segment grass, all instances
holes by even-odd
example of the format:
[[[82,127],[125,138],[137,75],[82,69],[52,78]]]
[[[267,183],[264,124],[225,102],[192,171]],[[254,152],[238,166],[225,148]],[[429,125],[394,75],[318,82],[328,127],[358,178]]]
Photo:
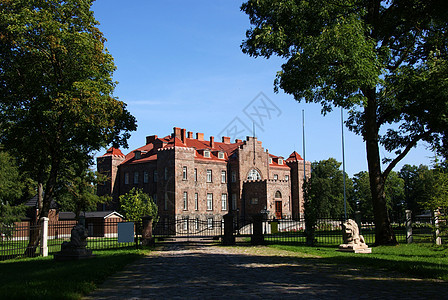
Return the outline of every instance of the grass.
[[[422,244],[402,244],[397,246],[386,246],[372,247],[372,254],[357,254],[342,252],[338,252],[334,246],[309,247],[305,246],[279,245],[272,245],[269,247],[290,251],[318,256],[330,263],[337,264],[345,264],[349,265],[370,267],[388,270],[403,273],[414,277],[432,279],[439,279],[448,281],[448,246],[433,246]]]
[[[53,256],[14,260],[0,262],[0,294],[2,299],[78,299],[92,291],[109,276],[123,269],[128,264],[143,256],[149,250],[138,250],[129,248],[129,249],[94,251],[95,257],[91,259],[75,261],[57,262],[53,260]]]

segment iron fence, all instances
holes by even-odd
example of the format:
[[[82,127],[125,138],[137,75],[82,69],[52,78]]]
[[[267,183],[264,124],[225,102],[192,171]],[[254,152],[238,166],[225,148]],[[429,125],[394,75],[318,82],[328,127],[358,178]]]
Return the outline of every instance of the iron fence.
[[[189,218],[181,219],[165,218],[161,218],[157,223],[153,225],[153,236],[157,238],[191,238],[189,237],[200,238],[212,237],[216,238],[222,236],[223,232],[224,225],[223,220],[217,220],[209,219],[205,220]]]
[[[5,226],[3,225],[0,231],[1,232],[0,243],[0,260],[4,260],[23,257],[28,250],[32,248],[29,244],[30,236],[33,231],[39,231],[39,224],[32,224],[29,222],[17,222],[13,225]],[[39,249],[37,249],[36,255],[40,254],[39,253]]]

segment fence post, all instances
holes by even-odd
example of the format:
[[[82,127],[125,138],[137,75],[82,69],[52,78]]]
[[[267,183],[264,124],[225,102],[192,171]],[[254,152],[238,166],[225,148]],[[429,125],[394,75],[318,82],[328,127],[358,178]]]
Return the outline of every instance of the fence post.
[[[435,241],[436,245],[441,245],[442,243],[440,235],[440,226],[439,222],[440,212],[438,209],[434,211],[434,216],[435,234]]]
[[[225,245],[235,245],[235,237],[233,234],[233,214],[229,213],[223,216],[224,222],[224,235],[222,240],[222,244]]]
[[[258,214],[253,216],[253,232],[251,238],[251,244],[254,245],[260,245],[264,244],[263,227],[263,214]]]
[[[150,246],[154,245],[154,239],[152,235],[152,229],[153,217],[151,216],[146,216],[142,217],[142,223],[143,227],[142,232],[142,245],[145,246]]]
[[[412,222],[412,211],[410,210],[405,210],[405,216],[406,236],[406,240],[408,244],[412,243],[413,241]]]
[[[357,223],[359,231],[359,234],[361,234],[361,231],[362,215],[360,211],[356,211],[355,214],[355,222]]]
[[[40,251],[41,255],[45,257],[48,256],[48,224],[49,218],[47,217],[43,217],[39,220],[41,221],[40,223],[42,227],[41,234],[42,232],[41,239],[41,244]]]

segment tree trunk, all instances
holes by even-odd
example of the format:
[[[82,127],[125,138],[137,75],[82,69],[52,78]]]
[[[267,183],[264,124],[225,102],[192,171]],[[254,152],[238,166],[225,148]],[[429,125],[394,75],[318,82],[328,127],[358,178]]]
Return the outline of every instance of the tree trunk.
[[[385,191],[385,178],[383,178],[381,171],[381,162],[379,152],[379,146],[378,129],[376,111],[376,99],[375,92],[372,88],[365,93],[368,100],[365,110],[365,117],[364,136],[366,144],[366,148],[370,183],[370,187],[372,199],[375,227],[375,245],[396,245],[397,243],[394,233],[392,229],[387,211]]]
[[[37,205],[37,210],[35,214],[33,219],[30,223],[29,242],[25,251],[25,256],[29,257],[33,257],[36,255],[36,251],[39,245],[40,237],[40,231],[41,227],[40,220],[41,215],[43,206],[43,186],[42,182],[38,182]]]

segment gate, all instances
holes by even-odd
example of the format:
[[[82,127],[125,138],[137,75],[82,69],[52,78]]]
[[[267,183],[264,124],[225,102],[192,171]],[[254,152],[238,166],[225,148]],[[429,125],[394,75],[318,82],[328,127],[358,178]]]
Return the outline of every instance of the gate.
[[[160,219],[155,225],[153,229],[153,236],[157,238],[209,238],[218,239],[223,235],[224,225],[223,221],[216,221],[212,219],[203,220],[197,219]]]

